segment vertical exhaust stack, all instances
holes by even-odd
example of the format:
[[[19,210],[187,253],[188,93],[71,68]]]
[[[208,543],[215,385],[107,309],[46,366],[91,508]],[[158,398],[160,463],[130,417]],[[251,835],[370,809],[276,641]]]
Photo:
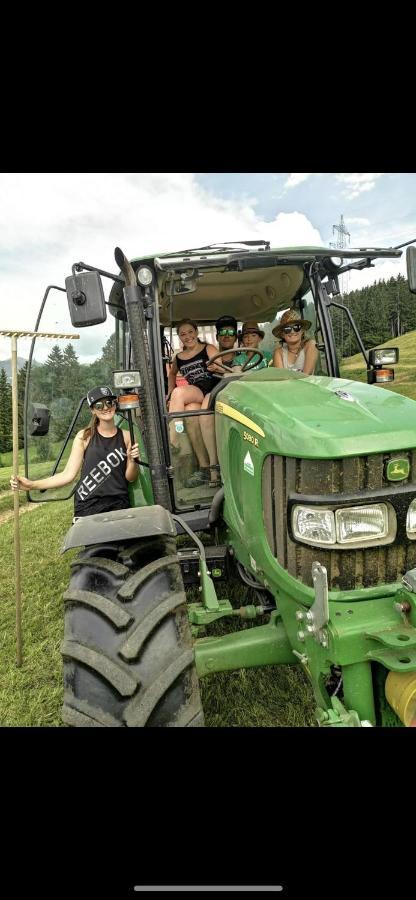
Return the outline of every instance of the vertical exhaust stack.
[[[144,425],[153,491],[155,503],[171,511],[171,502],[163,448],[162,436],[154,382],[151,377],[150,358],[146,323],[141,292],[137,284],[136,276],[133,268],[120,248],[115,248],[115,260],[125,278],[124,296],[131,343],[134,366],[140,371],[142,384],[141,398],[142,420]]]

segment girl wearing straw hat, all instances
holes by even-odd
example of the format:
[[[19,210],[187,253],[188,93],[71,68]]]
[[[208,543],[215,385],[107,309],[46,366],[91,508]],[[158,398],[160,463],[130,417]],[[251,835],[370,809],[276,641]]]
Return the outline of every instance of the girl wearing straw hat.
[[[314,339],[305,339],[304,332],[311,328],[311,322],[302,318],[297,310],[289,309],[283,315],[278,325],[271,331],[276,337],[281,339],[281,347],[277,347],[274,352],[272,366],[289,369],[309,375],[313,374],[318,356],[318,351]]]

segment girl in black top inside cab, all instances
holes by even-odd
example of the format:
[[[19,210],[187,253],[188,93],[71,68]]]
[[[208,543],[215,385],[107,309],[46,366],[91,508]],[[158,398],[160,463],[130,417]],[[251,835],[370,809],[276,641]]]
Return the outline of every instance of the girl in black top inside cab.
[[[168,378],[168,388],[169,412],[179,413],[184,412],[189,406],[193,410],[206,407],[211,389],[218,383],[218,377],[207,369],[207,363],[218,351],[214,345],[199,341],[196,322],[190,319],[183,319],[178,323],[177,333],[183,345],[183,350],[178,352],[173,361]],[[178,434],[184,431],[183,423],[180,419],[176,421],[171,421],[169,425],[171,446],[175,450],[179,448]],[[176,377],[179,373],[186,380],[186,384],[176,387]]]
[[[75,479],[81,467],[80,477],[75,489],[74,498],[74,508],[75,518],[130,507],[127,482],[133,482],[137,476],[137,464],[133,461],[139,457],[138,443],[131,445],[130,433],[116,426],[114,421],[117,405],[117,399],[110,388],[105,386],[95,388],[87,393],[87,401],[92,413],[91,423],[76,434],[70,455],[63,472],[38,480],[12,476],[10,482],[13,490],[23,490],[56,488],[65,486]]]

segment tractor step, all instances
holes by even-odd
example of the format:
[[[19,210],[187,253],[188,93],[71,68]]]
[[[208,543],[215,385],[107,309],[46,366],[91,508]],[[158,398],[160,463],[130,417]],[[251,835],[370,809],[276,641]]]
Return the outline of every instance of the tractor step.
[[[227,545],[204,546],[207,567],[213,581],[220,581],[227,580],[229,576],[229,557]],[[196,584],[200,584],[200,578],[198,574],[200,570],[200,554],[193,544],[192,546],[186,547],[182,547],[178,551],[178,560],[180,564],[183,580],[185,585]]]

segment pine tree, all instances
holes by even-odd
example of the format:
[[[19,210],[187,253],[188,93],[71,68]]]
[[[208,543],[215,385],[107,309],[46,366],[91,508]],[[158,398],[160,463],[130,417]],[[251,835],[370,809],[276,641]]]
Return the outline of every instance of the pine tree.
[[[11,387],[7,379],[6,371],[2,368],[0,372],[0,452],[7,452],[11,451],[13,446],[12,433],[12,404]]]

